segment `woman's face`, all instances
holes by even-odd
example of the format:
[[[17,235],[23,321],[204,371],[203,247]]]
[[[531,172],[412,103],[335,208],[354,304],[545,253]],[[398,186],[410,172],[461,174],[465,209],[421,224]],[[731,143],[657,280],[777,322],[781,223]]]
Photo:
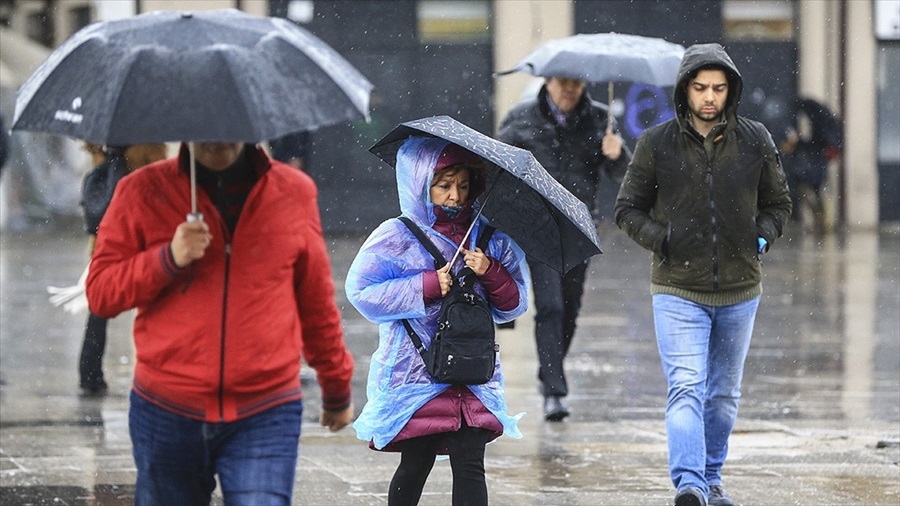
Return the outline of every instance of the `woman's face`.
[[[449,207],[462,205],[468,200],[470,188],[470,171],[464,166],[460,165],[456,165],[443,169],[435,174],[430,189],[430,194],[431,200],[434,204]]]

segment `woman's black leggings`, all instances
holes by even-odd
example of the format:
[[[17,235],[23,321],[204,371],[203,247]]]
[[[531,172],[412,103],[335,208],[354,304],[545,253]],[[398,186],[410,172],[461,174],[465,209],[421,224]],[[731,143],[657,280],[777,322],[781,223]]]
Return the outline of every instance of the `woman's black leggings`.
[[[414,438],[396,443],[401,448],[401,461],[391,481],[388,497],[388,506],[413,506],[418,504],[426,481],[433,467],[440,443],[447,444],[453,479],[452,498],[452,506],[484,506],[488,504],[484,465],[485,444],[494,436],[490,430],[469,427],[464,424],[459,431],[436,434]]]

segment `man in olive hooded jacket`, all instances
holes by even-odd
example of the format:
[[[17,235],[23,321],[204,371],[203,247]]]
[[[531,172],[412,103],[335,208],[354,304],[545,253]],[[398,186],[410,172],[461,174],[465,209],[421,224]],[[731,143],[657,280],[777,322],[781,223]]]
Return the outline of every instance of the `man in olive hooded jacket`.
[[[659,351],[668,385],[666,416],[670,475],[676,487],[676,506],[733,505],[723,490],[721,473],[738,407],[742,374],[761,293],[760,257],[780,235],[792,209],[785,177],[772,137],[762,124],[736,115],[743,78],[724,49],[719,44],[699,44],[686,49],[674,93],[676,118],[643,132],[617,197],[616,224],[641,246],[653,252],[651,282],[654,318]]]

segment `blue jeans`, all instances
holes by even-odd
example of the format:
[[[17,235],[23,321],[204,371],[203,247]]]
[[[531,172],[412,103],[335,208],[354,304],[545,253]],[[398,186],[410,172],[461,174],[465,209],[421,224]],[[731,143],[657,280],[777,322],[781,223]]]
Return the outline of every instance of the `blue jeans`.
[[[654,294],[653,308],[658,347],[667,383],[666,427],[668,443],[670,476],[677,491],[692,485],[708,494],[708,486],[721,484],[721,470],[727,455],[728,441],[737,415],[744,364],[748,351],[760,297],[729,306],[705,306],[672,295]]]
[[[216,485],[215,477],[217,473],[226,505],[291,505],[302,417],[302,401],[298,400],[278,406],[244,419],[228,423],[206,423],[181,416],[165,410],[145,400],[132,391],[130,396],[129,427],[137,473],[135,500],[136,506],[183,506],[208,505]]]

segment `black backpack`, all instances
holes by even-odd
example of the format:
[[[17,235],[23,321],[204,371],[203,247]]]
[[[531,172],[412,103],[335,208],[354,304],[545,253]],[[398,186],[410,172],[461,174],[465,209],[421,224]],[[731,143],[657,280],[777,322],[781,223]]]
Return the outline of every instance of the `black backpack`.
[[[499,348],[495,341],[495,330],[489,304],[472,288],[477,278],[470,268],[464,268],[454,277],[450,290],[442,301],[437,330],[430,343],[430,348],[426,349],[421,340],[406,319],[402,320],[408,335],[424,362],[428,372],[437,382],[463,385],[482,384],[487,382],[493,377],[497,353]],[[398,217],[413,233],[434,258],[436,268],[442,268],[447,262],[439,250],[417,225],[407,218]],[[477,242],[477,247],[484,251],[494,231],[493,227],[485,226]]]

